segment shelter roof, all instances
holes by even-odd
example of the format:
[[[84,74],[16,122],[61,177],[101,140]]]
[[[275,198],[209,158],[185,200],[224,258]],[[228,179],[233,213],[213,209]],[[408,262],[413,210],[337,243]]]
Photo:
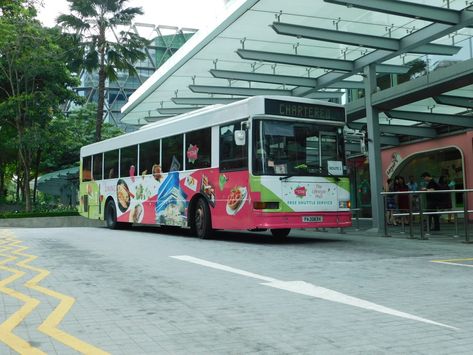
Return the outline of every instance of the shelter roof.
[[[438,133],[437,127],[453,124],[459,129],[470,129],[473,91],[473,50],[472,46],[473,7],[465,5],[464,1],[369,0],[234,0],[223,17],[196,34],[137,90],[123,108],[125,123],[142,124],[211,104],[232,102],[252,95],[288,95],[346,102],[349,122],[363,123],[363,98],[352,101],[352,96],[363,89],[363,67],[375,64],[379,81],[385,76],[388,88],[381,87],[379,92],[380,124],[433,128]],[[440,116],[432,121],[430,113],[461,116],[455,120]],[[399,85],[392,84],[393,78],[404,78],[406,83]],[[412,130],[406,134],[418,137],[422,130]],[[437,86],[430,86],[430,77],[436,77]],[[386,131],[386,137],[400,135]],[[419,114],[407,117],[404,111]]]

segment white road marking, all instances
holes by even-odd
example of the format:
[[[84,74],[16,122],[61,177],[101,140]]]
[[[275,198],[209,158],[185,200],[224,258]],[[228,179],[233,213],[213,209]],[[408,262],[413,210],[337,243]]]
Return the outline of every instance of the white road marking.
[[[450,262],[442,261],[433,261],[431,262],[437,263],[451,265],[467,267],[473,267],[473,265],[471,264],[466,264]]]
[[[302,281],[283,281],[273,278],[249,272],[224,265],[185,255],[180,256],[170,256],[173,258],[224,271],[265,281],[262,285],[268,286],[329,301],[340,303],[377,312],[430,324],[457,330],[458,328],[434,321],[396,310],[361,299],[344,294],[339,292],[315,285]]]
[[[253,278],[261,280],[268,282],[275,282],[279,280],[261,275],[256,274],[224,265],[208,261],[190,256],[185,255],[183,256],[171,256],[171,258],[179,259],[180,260],[189,262],[205,266],[212,268],[221,270]]]

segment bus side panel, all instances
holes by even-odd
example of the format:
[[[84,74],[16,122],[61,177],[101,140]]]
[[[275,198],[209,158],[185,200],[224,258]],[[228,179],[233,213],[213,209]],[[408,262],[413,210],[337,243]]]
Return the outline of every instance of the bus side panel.
[[[251,228],[254,224],[251,201],[251,194],[248,179],[248,170],[241,171],[220,173],[219,168],[210,168],[184,172],[172,172],[164,174],[157,179],[152,176],[122,178],[117,181],[108,181],[104,189],[108,194],[116,189],[116,193],[111,193],[117,204],[117,221],[122,222],[130,222],[146,224],[156,224],[182,226],[188,226],[187,215],[189,203],[196,194],[203,196],[209,204],[212,220],[212,227],[218,229],[224,229],[245,230]]]
[[[100,186],[97,182],[91,181],[89,182],[81,182],[79,190],[80,196],[79,211],[80,215],[92,219],[100,219],[102,210],[101,212],[100,190]]]
[[[248,170],[242,170],[244,171],[222,172],[217,174],[217,200],[216,205],[212,213],[212,220],[213,228],[222,229],[245,230],[251,228],[252,222],[252,215],[251,194],[248,177]]]

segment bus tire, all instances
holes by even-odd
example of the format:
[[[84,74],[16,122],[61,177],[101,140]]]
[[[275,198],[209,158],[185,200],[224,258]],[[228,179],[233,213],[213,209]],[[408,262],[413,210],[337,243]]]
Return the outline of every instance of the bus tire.
[[[287,228],[283,229],[272,229],[270,230],[272,235],[275,239],[282,239],[286,238],[289,234],[291,230],[290,228]]]
[[[105,210],[105,218],[106,224],[109,229],[118,229],[117,217],[115,204],[113,200],[111,199],[107,201],[107,202]]]
[[[191,230],[193,234],[202,239],[209,239],[213,232],[211,225],[211,221],[210,210],[208,205],[206,201],[202,198],[198,198],[195,205],[194,211],[192,217]]]

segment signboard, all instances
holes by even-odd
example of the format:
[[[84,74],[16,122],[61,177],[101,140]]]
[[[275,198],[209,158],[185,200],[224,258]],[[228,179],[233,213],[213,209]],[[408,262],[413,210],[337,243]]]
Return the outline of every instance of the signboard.
[[[332,121],[345,122],[345,109],[341,107],[328,106],[317,104],[302,103],[298,102],[269,99],[265,99],[265,114],[302,118],[316,119]]]
[[[394,152],[392,155],[392,159],[390,164],[386,170],[386,174],[388,177],[392,177],[393,174],[402,161],[403,160],[399,152]]]
[[[330,175],[339,176],[343,175],[343,166],[342,161],[327,161],[328,173],[329,171]]]

